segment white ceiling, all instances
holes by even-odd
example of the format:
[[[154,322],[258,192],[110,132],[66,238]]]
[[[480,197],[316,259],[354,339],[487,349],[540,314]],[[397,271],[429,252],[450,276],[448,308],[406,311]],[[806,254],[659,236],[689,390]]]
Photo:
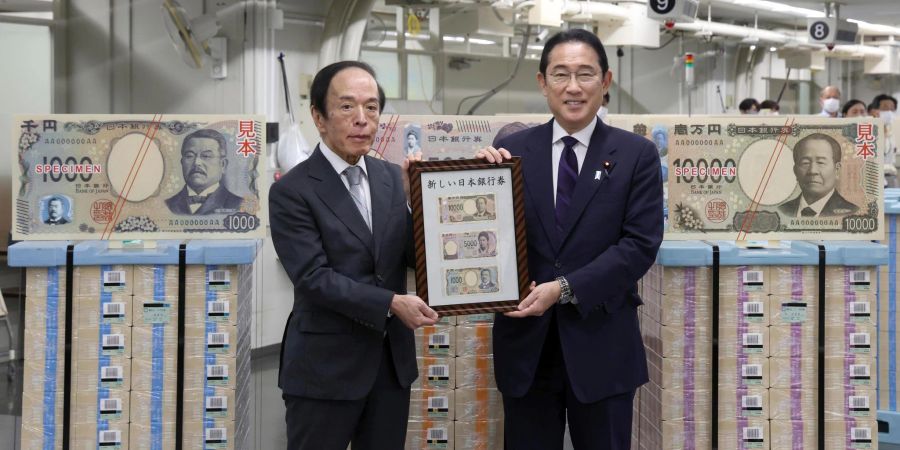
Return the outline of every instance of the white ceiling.
[[[841,0],[837,2],[839,9],[839,17],[846,19],[855,19],[885,25],[900,26],[900,0]],[[758,13],[761,28],[764,23],[777,23],[783,25],[795,25],[801,27],[806,27],[806,19],[786,17],[782,14],[759,10],[755,10],[751,7],[726,5],[719,2],[712,2],[712,13],[714,20],[726,20],[753,24],[754,13]],[[825,12],[825,2],[804,0],[771,0],[777,2],[797,7]],[[707,7],[711,0],[702,0],[698,17],[706,19]]]

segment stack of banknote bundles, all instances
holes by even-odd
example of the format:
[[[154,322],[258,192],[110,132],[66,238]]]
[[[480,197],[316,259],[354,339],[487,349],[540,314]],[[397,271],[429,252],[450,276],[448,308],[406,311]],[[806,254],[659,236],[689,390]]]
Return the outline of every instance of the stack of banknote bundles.
[[[900,189],[886,190],[885,211],[886,229],[885,240],[881,243],[889,247],[889,263],[880,267],[878,279],[878,301],[877,310],[878,322],[877,343],[879,367],[878,382],[878,410],[900,411],[900,401],[897,390],[898,378],[898,368],[900,368],[900,352],[898,352],[897,339],[898,323],[900,323],[900,309],[897,302],[900,297],[900,286],[897,282],[897,274],[900,269],[900,253],[898,253],[898,233],[900,233],[900,196]],[[895,135],[900,136],[900,132],[895,131]],[[886,191],[892,191],[889,195]]]
[[[419,379],[414,383],[411,395],[410,422],[407,437],[407,448],[437,449],[484,449],[503,448],[503,416],[502,401],[494,379],[492,340],[491,335],[493,314],[475,314],[445,317],[436,325],[416,330],[417,359],[419,364]]]
[[[647,353],[650,382],[642,387],[636,397],[637,413],[633,419],[637,424],[639,449],[668,448],[676,449],[705,448],[710,447],[710,426],[712,402],[710,373],[711,361],[711,330],[712,268],[708,266],[657,265],[645,275],[640,284],[644,305],[641,309],[641,329]],[[711,256],[711,248],[702,243],[695,251]]]

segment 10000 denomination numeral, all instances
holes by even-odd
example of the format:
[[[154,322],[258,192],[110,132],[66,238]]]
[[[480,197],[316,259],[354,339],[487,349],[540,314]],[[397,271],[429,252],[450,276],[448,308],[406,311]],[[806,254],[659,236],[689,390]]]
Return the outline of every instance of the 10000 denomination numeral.
[[[734,182],[737,176],[737,166],[735,160],[729,158],[723,161],[717,158],[709,160],[702,158],[695,161],[689,158],[683,160],[679,158],[672,162],[676,183],[693,183],[691,182],[704,183],[708,182],[717,183],[724,181],[728,183]]]

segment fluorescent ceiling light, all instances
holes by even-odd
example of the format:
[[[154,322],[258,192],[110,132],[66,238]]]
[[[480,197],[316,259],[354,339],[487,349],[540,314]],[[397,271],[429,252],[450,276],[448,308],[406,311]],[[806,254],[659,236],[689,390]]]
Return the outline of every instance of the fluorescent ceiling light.
[[[478,45],[497,45],[497,42],[491,40],[475,38],[469,38],[467,42]],[[466,42],[466,38],[461,36],[455,36],[445,35],[443,38],[444,41],[453,42],[457,42],[461,43]]]
[[[824,12],[810,9],[797,7],[767,0],[730,0],[731,4],[749,7],[761,11],[769,11],[787,13],[803,17],[812,18],[825,17]]]

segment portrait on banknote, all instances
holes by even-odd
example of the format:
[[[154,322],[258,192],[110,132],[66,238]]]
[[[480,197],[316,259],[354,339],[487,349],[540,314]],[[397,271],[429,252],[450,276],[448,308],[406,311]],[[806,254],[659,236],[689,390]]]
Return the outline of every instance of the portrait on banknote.
[[[676,120],[669,132],[668,220],[665,239],[720,239],[753,240],[817,239],[865,240],[881,239],[884,233],[883,214],[883,153],[886,149],[882,124],[870,119],[826,119],[798,116],[775,119],[757,119],[697,117]]]
[[[135,239],[216,238],[259,238],[265,235],[268,183],[263,182],[261,161],[265,161],[265,121],[260,116],[178,115],[49,115],[19,116],[14,119],[12,163],[19,170],[13,180],[13,236],[21,240],[89,239]]]
[[[514,310],[519,301],[527,295],[528,283],[524,214],[520,160],[515,159],[501,164],[492,164],[479,160],[426,161],[410,164],[410,185],[416,252],[416,294],[442,315],[455,315]]]

